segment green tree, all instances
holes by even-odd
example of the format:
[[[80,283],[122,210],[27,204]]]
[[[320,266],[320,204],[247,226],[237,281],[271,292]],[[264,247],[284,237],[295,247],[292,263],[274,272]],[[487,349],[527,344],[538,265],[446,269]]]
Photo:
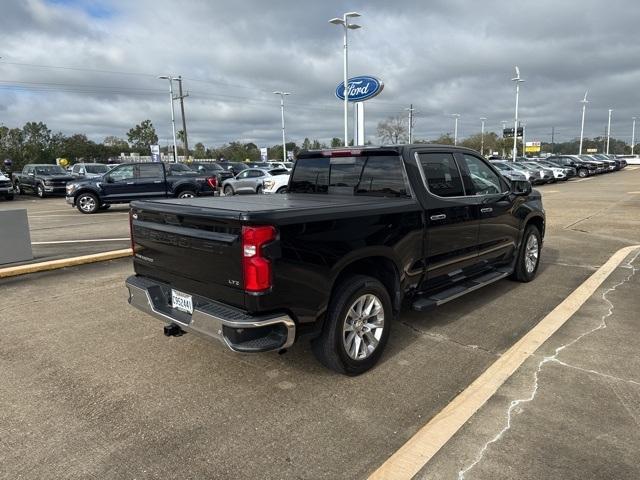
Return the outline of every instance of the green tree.
[[[103,145],[110,148],[114,150],[114,151],[125,152],[129,150],[129,145],[125,140],[120,138],[116,136],[106,136],[103,141]]]
[[[447,133],[442,135],[436,139],[430,142],[430,143],[446,145],[452,145],[454,144],[454,140],[451,134]]]
[[[22,127],[23,149],[23,155],[26,161],[32,163],[52,163],[55,161],[51,156],[50,148],[51,132],[43,122],[28,122]]]
[[[331,148],[335,148],[339,147],[343,145],[343,143],[342,139],[335,137],[333,137],[331,141]]]
[[[127,135],[128,141],[131,146],[132,150],[136,151],[141,154],[149,154],[149,146],[158,143],[158,137],[155,129],[151,121],[147,119],[145,120],[128,131]]]
[[[207,158],[207,150],[204,145],[203,143],[199,142],[195,144],[194,153],[194,158],[199,159]]]

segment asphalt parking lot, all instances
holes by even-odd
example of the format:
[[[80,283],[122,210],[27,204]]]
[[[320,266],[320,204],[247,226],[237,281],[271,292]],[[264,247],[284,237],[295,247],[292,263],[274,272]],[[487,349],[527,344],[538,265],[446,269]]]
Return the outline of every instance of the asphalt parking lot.
[[[380,364],[367,374],[352,379],[335,374],[317,365],[307,344],[297,344],[284,355],[239,356],[197,337],[164,338],[160,323],[128,307],[124,280],[131,272],[130,260],[126,259],[0,280],[0,373],[0,464],[5,478],[302,478],[307,479],[366,478],[623,246],[640,244],[640,169],[629,168],[625,171],[541,187],[548,223],[539,277],[526,285],[503,280],[425,314],[406,311],[392,330],[390,342]],[[418,473],[417,478],[640,478],[637,460],[640,450],[640,327],[637,320],[640,257],[627,258],[564,326],[541,347]],[[125,206],[94,216],[81,215],[58,199],[31,202],[29,196],[9,206],[28,206],[33,242],[128,237]],[[41,256],[61,255],[60,244],[43,245],[33,248]],[[127,247],[127,240],[111,245],[80,247],[104,250]],[[558,355],[534,376],[542,361],[565,345]],[[56,209],[67,217],[51,217]]]

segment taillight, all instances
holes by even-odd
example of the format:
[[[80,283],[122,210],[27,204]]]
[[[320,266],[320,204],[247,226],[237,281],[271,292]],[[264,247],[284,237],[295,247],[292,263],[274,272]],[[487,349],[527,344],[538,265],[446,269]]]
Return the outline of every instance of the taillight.
[[[133,224],[134,214],[136,219],[137,218],[137,214],[136,214],[131,210],[130,209],[129,216],[130,236],[130,240],[131,248],[134,255],[135,253],[135,243],[133,235]]]
[[[218,182],[216,177],[210,177],[206,179],[208,184],[212,189],[216,189],[218,185]]]
[[[244,290],[250,292],[261,292],[269,289],[272,285],[272,280],[271,261],[263,256],[262,247],[276,238],[276,231],[274,227],[270,226],[262,226],[250,227],[246,226],[242,228],[242,258],[244,282]]]

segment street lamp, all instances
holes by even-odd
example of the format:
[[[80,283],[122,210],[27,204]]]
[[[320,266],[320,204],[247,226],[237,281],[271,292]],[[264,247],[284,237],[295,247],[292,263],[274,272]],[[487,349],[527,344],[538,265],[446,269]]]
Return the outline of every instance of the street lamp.
[[[454,145],[457,145],[458,127],[458,120],[460,116],[460,114],[454,114],[450,115],[454,118]]]
[[[610,139],[611,119],[612,109],[608,109],[608,118],[607,135],[606,152],[607,156],[609,153]]]
[[[486,117],[480,117],[481,123],[481,155],[484,155],[484,135],[485,123]]]
[[[515,66],[516,76],[511,80],[515,82],[516,88],[515,112],[514,127],[514,132],[513,153],[513,157],[512,159],[515,163],[517,155],[517,141],[518,119],[518,113],[519,95],[520,83],[525,82],[520,76],[519,66]]]
[[[342,26],[344,31],[343,39],[344,57],[343,61],[344,85],[344,145],[348,147],[348,30],[361,28],[361,26],[349,22],[349,18],[362,16],[356,12],[348,12],[343,14],[343,18],[334,18],[328,21],[329,23]]]
[[[274,91],[273,94],[280,95],[281,101],[280,103],[281,107],[282,134],[283,158],[283,162],[287,162],[287,158],[285,134],[285,130],[284,107],[284,96],[290,95],[292,93],[281,91]]]
[[[631,148],[631,152],[632,156],[634,154],[635,136],[636,117],[632,117],[633,122],[632,125],[632,137]]]
[[[169,76],[160,76],[157,78],[167,80],[169,81],[169,87],[171,110],[172,133],[173,135],[173,161],[177,163],[177,149],[176,134],[175,125],[174,100],[172,83],[176,78]]]
[[[586,105],[588,102],[587,100],[588,90],[587,90],[582,101],[579,103],[582,103],[582,111],[581,130],[580,139],[579,150],[579,154],[582,155],[583,143],[584,127],[585,117]]]

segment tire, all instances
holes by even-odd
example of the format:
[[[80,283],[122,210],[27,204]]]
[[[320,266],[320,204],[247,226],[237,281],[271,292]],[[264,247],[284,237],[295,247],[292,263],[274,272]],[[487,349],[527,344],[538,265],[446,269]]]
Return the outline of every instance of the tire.
[[[39,183],[36,187],[36,193],[39,198],[45,198],[46,196],[43,184]]]
[[[287,193],[287,187],[281,187],[275,192],[278,194],[283,194]]]
[[[14,194],[9,194],[5,195],[5,200],[9,201],[14,199]]]
[[[78,211],[84,214],[92,214],[97,212],[100,204],[98,198],[95,194],[91,193],[82,193],[77,196],[75,201]]]
[[[263,189],[262,185],[258,185],[256,188],[256,194],[261,194],[263,193]]]
[[[577,173],[578,177],[582,178],[586,178],[589,174],[587,169],[583,168],[579,168]]]
[[[389,293],[381,282],[372,277],[361,275],[354,275],[346,278],[337,285],[332,296],[321,335],[312,341],[312,349],[316,357],[324,366],[337,372],[352,376],[361,374],[372,368],[379,361],[389,336],[393,312]],[[372,308],[378,308],[381,312],[374,317],[375,324],[366,320],[372,319],[355,314],[361,304],[360,309],[366,308],[369,301],[373,302]],[[367,330],[370,325],[380,325],[380,327]],[[357,330],[353,330],[354,324]]]
[[[193,198],[196,196],[195,192],[194,192],[190,190],[184,190],[180,192],[179,192],[177,196],[177,198],[182,199],[189,198]]]
[[[540,233],[538,229],[535,225],[528,225],[525,231],[520,249],[518,253],[515,269],[511,277],[514,280],[525,283],[529,282],[535,278],[539,265],[542,241]]]
[[[22,191],[19,183],[15,183],[14,186],[14,193],[15,195],[19,195],[22,194]]]
[[[226,185],[223,190],[225,196],[233,196],[235,193],[233,189],[234,188],[229,185]]]

